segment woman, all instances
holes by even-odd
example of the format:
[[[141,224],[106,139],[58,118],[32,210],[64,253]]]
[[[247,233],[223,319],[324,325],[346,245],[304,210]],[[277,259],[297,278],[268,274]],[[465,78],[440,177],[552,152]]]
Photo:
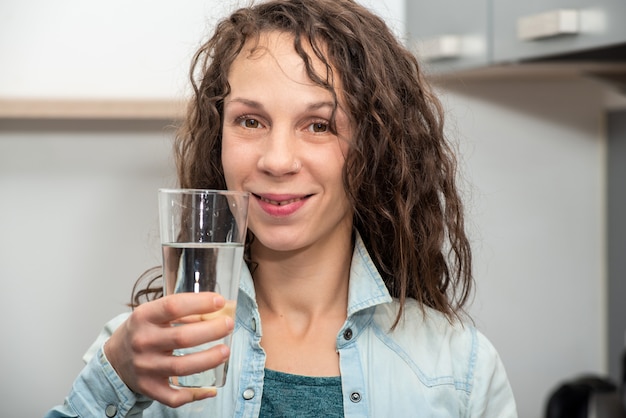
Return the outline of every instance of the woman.
[[[251,193],[247,252],[235,322],[222,318],[174,328],[169,324],[178,318],[217,311],[225,300],[216,294],[183,294],[161,297],[149,289],[140,293],[151,300],[109,324],[93,347],[90,361],[77,379],[65,405],[50,412],[48,416],[153,416],[164,417],[211,416],[442,416],[516,416],[514,399],[499,357],[489,342],[471,326],[462,324],[463,308],[472,288],[470,247],[464,231],[462,207],[455,185],[455,161],[443,135],[441,109],[422,77],[414,57],[400,44],[381,20],[351,0],[275,0],[239,10],[217,25],[215,35],[197,52],[192,69],[194,96],[175,147],[180,187],[243,190]],[[217,366],[231,356],[227,385],[221,389],[174,389],[168,385],[168,376],[191,374]],[[172,357],[173,348],[196,345],[233,333],[232,347],[218,346],[199,355]]]

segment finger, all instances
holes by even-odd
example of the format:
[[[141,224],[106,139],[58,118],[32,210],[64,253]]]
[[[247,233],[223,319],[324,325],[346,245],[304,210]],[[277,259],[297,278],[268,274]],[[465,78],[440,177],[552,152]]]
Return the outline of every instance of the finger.
[[[217,388],[177,388],[170,386],[168,381],[162,381],[158,384],[153,384],[152,383],[150,393],[142,392],[145,395],[167,406],[175,408],[190,402],[196,401],[217,396]]]
[[[187,317],[193,315],[199,315],[218,311],[224,307],[225,301],[221,295],[211,292],[201,292],[199,293],[184,293],[169,295],[153,301],[150,305],[147,314],[150,318],[150,322],[163,324],[174,321],[180,318]],[[148,303],[139,307],[144,307],[148,310]]]
[[[177,323],[189,323],[209,320],[218,316],[227,315],[234,319],[236,310],[236,301],[230,300],[226,300],[223,308],[215,312],[199,314],[187,316],[176,320]]]
[[[169,382],[170,376],[187,376],[215,368],[226,361],[230,354],[229,348],[222,344],[203,351],[182,356],[174,356],[170,353],[162,353],[144,357],[136,365],[136,370],[143,378],[139,379],[133,390],[170,406],[177,405],[200,399],[186,394],[181,395],[177,391],[185,389],[171,386]]]
[[[169,377],[174,376],[187,376],[213,369],[225,362],[228,358],[230,354],[229,348],[223,344],[219,344],[211,348],[195,353],[187,354],[183,356],[175,356],[170,353],[163,353],[159,355],[146,356],[136,363],[136,370],[143,378],[137,383],[137,391],[151,397],[155,396],[160,392],[162,397],[167,391],[163,389],[157,390],[157,386],[163,386],[166,382],[169,387]]]
[[[160,370],[168,376],[187,376],[213,369],[227,361],[230,354],[230,350],[225,344],[219,344],[208,349],[180,356],[173,355],[162,357],[158,360],[162,362]]]
[[[159,330],[159,338],[154,338],[152,349],[164,352],[173,350],[179,348],[186,348],[195,346],[224,338],[232,332],[234,328],[234,320],[228,316],[219,316],[206,321],[202,321],[163,328]]]

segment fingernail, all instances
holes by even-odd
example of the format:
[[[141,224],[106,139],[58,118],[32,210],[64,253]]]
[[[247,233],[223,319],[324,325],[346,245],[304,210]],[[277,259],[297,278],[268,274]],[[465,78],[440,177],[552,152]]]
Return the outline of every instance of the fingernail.
[[[218,391],[214,388],[207,388],[205,389],[198,389],[193,391],[193,399],[194,401],[206,399],[211,397],[215,397]]]
[[[234,322],[232,318],[227,316],[225,318],[225,323],[228,329],[231,330],[234,328]]]
[[[214,299],[214,305],[219,308],[224,306],[225,304],[225,299],[221,296],[215,296]]]
[[[220,347],[220,350],[224,358],[227,358],[230,354],[229,348],[228,347],[223,345],[223,346]]]

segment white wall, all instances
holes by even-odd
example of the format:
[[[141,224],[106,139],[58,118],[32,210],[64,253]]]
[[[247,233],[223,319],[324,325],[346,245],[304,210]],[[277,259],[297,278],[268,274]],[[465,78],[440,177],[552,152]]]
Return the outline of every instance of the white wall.
[[[82,364],[81,357],[106,321],[126,310],[133,282],[146,268],[160,264],[157,224],[156,188],[175,184],[169,156],[169,133],[154,125],[138,127],[116,122],[107,126],[97,123],[11,123],[0,120],[0,316],[4,321],[0,365],[7,377],[0,386],[4,408],[1,416],[23,418],[42,416],[47,409],[62,402]]]
[[[169,98],[178,96],[187,90],[187,68],[191,57],[216,20],[238,5],[248,4],[249,0],[187,0],[183,3],[165,0],[108,0],[58,0],[51,2],[40,0],[3,0],[0,4],[0,56],[2,60],[0,71],[0,97],[138,98]],[[384,15],[398,34],[403,32],[402,12],[403,4],[402,0],[363,0],[362,3]]]
[[[541,417],[548,393],[564,380],[582,373],[606,373],[605,262],[605,139],[603,134],[602,89],[594,83],[581,81],[492,82],[461,83],[442,92],[448,112],[451,135],[460,141],[463,168],[469,193],[468,210],[475,257],[476,298],[471,311],[478,327],[484,331],[498,349],[505,363],[518,402],[520,417]]]
[[[107,1],[89,0],[61,0],[50,2],[39,0],[5,0],[0,3],[0,55],[3,59],[0,71],[0,96],[43,97],[168,98],[176,96],[185,90],[186,71],[190,58],[213,20],[207,18],[228,9],[226,1],[186,0],[184,4],[165,0],[111,0]]]
[[[508,370],[518,400],[521,417],[540,417],[547,392],[559,381],[585,371],[605,371],[604,228],[602,100],[596,84],[571,82],[520,83],[503,81],[449,86],[441,91],[448,113],[449,133],[460,142],[467,185],[469,220],[475,245],[477,293],[471,312],[477,324],[497,346]],[[134,279],[146,268],[159,263],[156,226],[156,188],[174,185],[169,142],[172,132],[164,129],[164,122],[0,121],[0,314],[6,320],[0,362],[5,378],[2,385],[3,417],[40,417],[49,407],[62,401],[81,366],[81,356],[106,320],[124,310]],[[11,0],[0,2],[0,58],[0,97],[177,97],[183,91],[189,57],[206,31],[206,18],[229,8],[218,0],[188,0],[183,4],[162,0],[92,2],[80,0]],[[386,1],[369,0],[364,2],[385,15],[401,34],[403,0]]]

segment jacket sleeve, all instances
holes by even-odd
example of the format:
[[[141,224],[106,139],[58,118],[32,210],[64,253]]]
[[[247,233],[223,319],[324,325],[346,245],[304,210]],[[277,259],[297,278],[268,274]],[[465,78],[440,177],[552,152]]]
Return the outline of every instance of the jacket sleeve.
[[[117,317],[108,323],[84,357],[86,365],[74,382],[71,390],[64,403],[52,409],[46,414],[44,418],[81,417],[101,416],[106,417],[142,417],[144,409],[148,408],[152,402],[149,398],[133,393],[124,383],[117,374],[105,356],[103,346],[114,330],[127,318],[126,314]]]
[[[502,361],[496,350],[487,338],[478,331],[474,364],[472,389],[470,395],[468,417],[475,418],[481,417],[518,418],[514,396]]]

